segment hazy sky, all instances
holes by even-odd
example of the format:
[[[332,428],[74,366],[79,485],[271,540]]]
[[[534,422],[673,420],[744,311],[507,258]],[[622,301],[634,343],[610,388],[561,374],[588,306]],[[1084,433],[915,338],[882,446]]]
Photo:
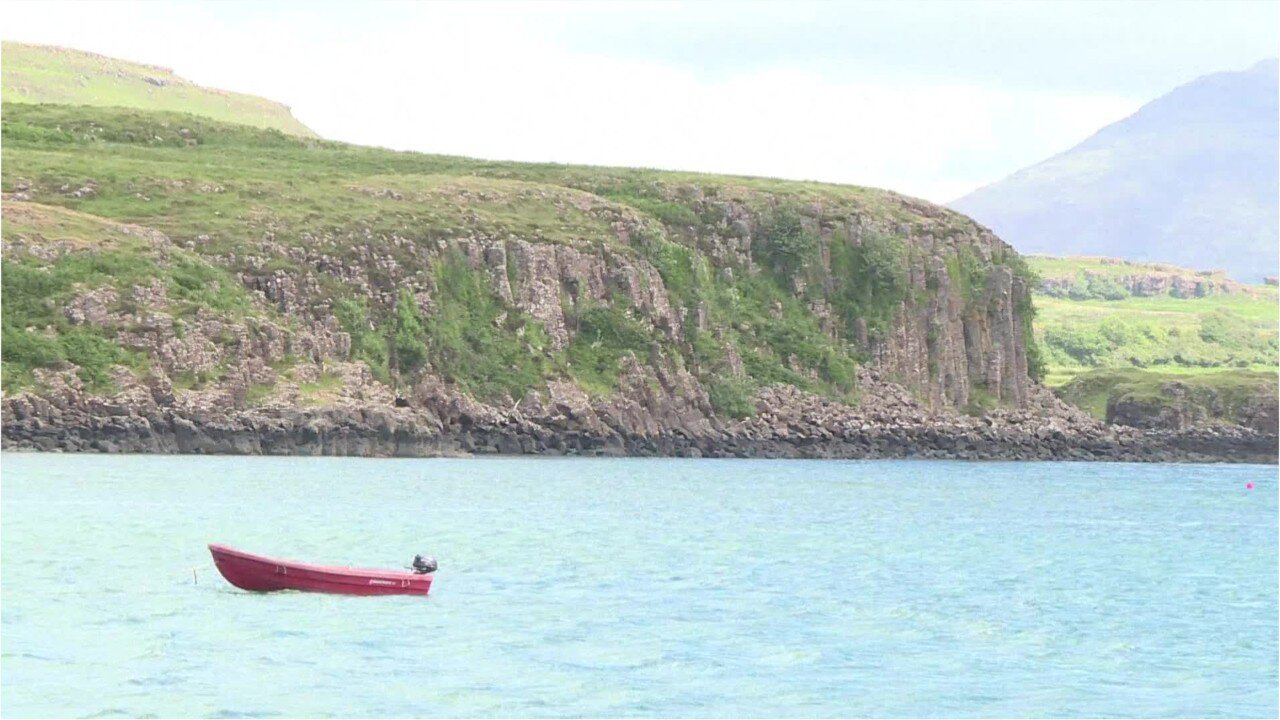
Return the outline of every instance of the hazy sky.
[[[1179,84],[1210,72],[1242,68],[1279,53],[1280,2],[1097,2],[605,3],[217,2],[99,2],[7,2],[0,6],[0,37],[63,45],[165,66],[200,84],[268,96],[291,106],[298,118],[325,137],[386,147],[489,158],[638,166],[736,173],[865,184],[944,202],[1062,150]]]

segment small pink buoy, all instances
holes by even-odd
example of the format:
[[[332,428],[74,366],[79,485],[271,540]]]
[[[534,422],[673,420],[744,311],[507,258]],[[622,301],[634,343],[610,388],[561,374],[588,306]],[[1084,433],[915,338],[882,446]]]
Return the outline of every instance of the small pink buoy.
[[[1254,489],[1254,483],[1250,482],[1246,484],[1246,488],[1250,490]]]

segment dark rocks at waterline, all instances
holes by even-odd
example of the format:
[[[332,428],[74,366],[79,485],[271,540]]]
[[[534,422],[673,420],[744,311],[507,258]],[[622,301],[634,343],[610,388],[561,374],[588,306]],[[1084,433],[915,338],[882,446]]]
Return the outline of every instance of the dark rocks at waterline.
[[[867,369],[859,372],[860,405],[852,406],[786,386],[765,387],[754,396],[755,413],[739,421],[718,416],[704,403],[681,402],[691,390],[672,381],[672,397],[622,393],[592,398],[571,383],[554,383],[507,407],[483,403],[439,382],[419,384],[410,395],[395,395],[363,381],[368,369],[352,364],[331,368],[346,374],[345,393],[320,406],[302,406],[292,401],[251,408],[235,388],[177,393],[164,384],[134,382],[122,372],[119,392],[107,398],[87,393],[72,372],[41,374],[43,392],[5,396],[0,404],[4,449],[99,452],[427,457],[496,454],[777,458],[922,458],[980,460],[1077,460],[1276,463],[1278,449],[1275,428],[1205,423],[1173,429],[1143,429],[1102,423],[1038,386],[1031,386],[1021,407],[998,409],[977,417],[924,404],[904,388]]]
[[[6,417],[3,427],[4,449],[74,452],[305,455],[388,457],[430,457],[498,454],[774,458],[905,458],[983,460],[1090,460],[1164,462],[1277,462],[1277,438],[1245,428],[1209,427],[1172,431],[1107,428],[1097,433],[1048,421],[1032,422],[960,417],[923,423],[896,423],[820,426],[755,419],[702,433],[667,431],[646,435],[550,429],[534,422],[506,419],[496,422],[438,424],[433,417],[407,409],[370,410],[327,409],[246,411],[221,418],[194,419],[166,411],[153,416],[132,415],[67,417],[55,425],[37,416]]]

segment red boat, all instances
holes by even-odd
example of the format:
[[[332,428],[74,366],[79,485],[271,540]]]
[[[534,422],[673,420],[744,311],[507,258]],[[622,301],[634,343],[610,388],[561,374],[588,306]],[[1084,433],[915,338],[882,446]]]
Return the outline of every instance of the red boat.
[[[353,595],[428,595],[433,577],[428,573],[315,565],[311,564],[256,555],[219,544],[209,544],[209,549],[218,570],[228,582],[241,589],[252,591],[294,590]],[[430,566],[433,570],[435,564],[432,559]]]

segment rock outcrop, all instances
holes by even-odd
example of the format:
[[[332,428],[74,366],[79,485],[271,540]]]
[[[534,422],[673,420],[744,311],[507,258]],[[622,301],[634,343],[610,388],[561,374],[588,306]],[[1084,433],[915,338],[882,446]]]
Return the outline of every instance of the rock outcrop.
[[[1244,427],[1263,434],[1275,432],[1280,419],[1277,412],[1276,384],[1265,385],[1252,392],[1245,393],[1225,392],[1191,382],[1173,380],[1160,382],[1155,394],[1118,392],[1108,398],[1106,413],[1108,422],[1131,427],[1180,431],[1199,426],[1211,425]]]

